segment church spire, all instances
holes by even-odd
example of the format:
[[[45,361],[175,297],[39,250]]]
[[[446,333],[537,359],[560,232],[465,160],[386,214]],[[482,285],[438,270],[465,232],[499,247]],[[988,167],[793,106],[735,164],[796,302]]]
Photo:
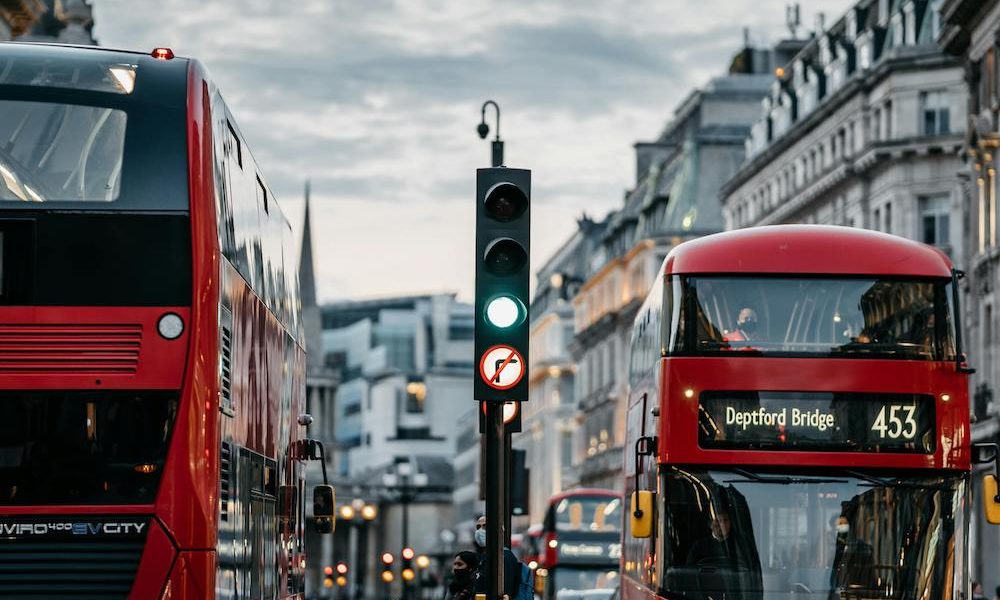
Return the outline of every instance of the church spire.
[[[310,183],[308,179],[305,183],[305,212],[303,226],[302,244],[300,249],[299,278],[302,308],[317,306],[312,243],[311,238],[310,205]]]

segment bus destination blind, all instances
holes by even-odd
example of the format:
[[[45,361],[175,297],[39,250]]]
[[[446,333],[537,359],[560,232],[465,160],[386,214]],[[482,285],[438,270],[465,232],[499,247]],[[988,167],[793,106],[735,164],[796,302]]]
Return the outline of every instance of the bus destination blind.
[[[702,448],[715,449],[816,451],[848,451],[910,453],[933,453],[935,449],[934,405],[932,396],[908,394],[827,393],[803,392],[730,392],[702,392],[699,401],[699,444]]]

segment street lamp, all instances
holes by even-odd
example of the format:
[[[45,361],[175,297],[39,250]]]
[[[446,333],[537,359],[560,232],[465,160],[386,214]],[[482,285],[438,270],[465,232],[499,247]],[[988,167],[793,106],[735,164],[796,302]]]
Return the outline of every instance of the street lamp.
[[[585,281],[571,274],[561,272],[553,272],[549,278],[549,284],[552,289],[559,290],[561,300],[568,300],[570,295],[570,286],[578,286]],[[575,293],[576,288],[572,289]]]
[[[367,551],[367,524],[377,518],[377,509],[375,505],[371,504],[360,498],[355,498],[349,503],[343,504],[339,509],[339,518],[341,523],[349,527],[349,547],[348,551],[349,563],[355,565],[354,583],[346,590],[348,598],[359,598],[363,596]],[[338,573],[337,584],[342,588],[347,585],[347,568],[341,571],[338,564]]]
[[[496,127],[495,138],[491,145],[492,147],[492,167],[498,167],[503,164],[504,144],[500,137],[500,110],[498,104],[492,100],[486,100],[481,107],[481,123],[477,126],[477,131],[481,139],[486,139],[489,133],[490,129],[486,121],[485,113],[487,106],[492,105],[496,113]]]
[[[420,488],[427,486],[428,480],[426,473],[415,472],[414,464],[409,461],[404,461],[393,464],[392,470],[383,474],[383,484],[386,489],[397,493],[399,502],[402,506],[402,548],[409,550],[409,504],[414,501]],[[402,583],[402,600],[410,600],[409,580],[404,577]]]

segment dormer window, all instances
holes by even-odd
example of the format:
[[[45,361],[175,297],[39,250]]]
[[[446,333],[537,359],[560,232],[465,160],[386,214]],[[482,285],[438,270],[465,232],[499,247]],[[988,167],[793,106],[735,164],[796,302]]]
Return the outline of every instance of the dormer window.
[[[846,19],[845,36],[848,41],[854,41],[858,34],[858,22],[857,9],[852,9],[847,12]]]
[[[916,15],[915,4],[913,0],[909,0],[903,7],[903,23],[905,39],[905,45],[911,46],[917,44],[916,35]]]
[[[899,47],[905,45],[903,18],[902,14],[898,13],[892,16],[890,24],[890,31],[891,41],[889,45],[891,47]]]

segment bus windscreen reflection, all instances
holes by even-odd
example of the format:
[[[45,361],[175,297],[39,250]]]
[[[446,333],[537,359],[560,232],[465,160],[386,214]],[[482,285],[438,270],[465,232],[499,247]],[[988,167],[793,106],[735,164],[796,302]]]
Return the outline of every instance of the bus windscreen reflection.
[[[698,471],[673,468],[663,476],[665,526],[663,588],[668,597],[699,599],[729,599],[764,600],[775,598],[867,598],[900,599],[946,596],[955,569],[954,558],[966,541],[959,526],[966,488],[961,478],[936,476],[898,478],[846,472],[821,477],[743,471]]]

